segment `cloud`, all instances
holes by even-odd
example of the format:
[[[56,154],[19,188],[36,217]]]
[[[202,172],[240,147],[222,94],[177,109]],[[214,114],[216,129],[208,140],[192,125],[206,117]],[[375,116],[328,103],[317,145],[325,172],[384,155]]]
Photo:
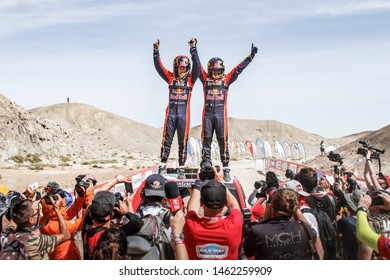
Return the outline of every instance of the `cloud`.
[[[0,5],[0,37],[27,30],[62,24],[76,24],[86,22],[95,22],[123,17],[142,16],[144,22],[164,20],[170,19],[174,21],[187,19],[208,23],[217,21],[223,24],[227,18],[240,18],[242,23],[246,25],[253,23],[262,23],[291,20],[298,17],[315,15],[336,16],[366,13],[390,9],[390,2],[385,0],[336,0],[330,1],[308,0],[286,1],[287,0],[257,1],[216,0],[212,2],[206,1],[180,1],[176,0],[166,1],[123,1],[119,0],[109,1],[51,0],[1,0]]]

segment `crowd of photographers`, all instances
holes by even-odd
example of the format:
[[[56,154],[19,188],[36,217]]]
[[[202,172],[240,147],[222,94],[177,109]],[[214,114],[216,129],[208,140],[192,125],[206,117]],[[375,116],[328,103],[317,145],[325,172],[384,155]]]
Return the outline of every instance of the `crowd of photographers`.
[[[280,180],[274,172],[268,170],[264,180],[256,181],[252,192],[248,198],[248,203],[251,207],[251,222],[245,224],[239,203],[226,186],[220,168],[209,161],[202,162],[198,174],[198,179],[188,191],[189,202],[184,204],[176,182],[167,180],[161,175],[153,174],[146,178],[140,197],[140,209],[133,209],[134,194],[131,189],[124,197],[118,193],[114,194],[111,190],[118,183],[129,183],[124,176],[118,175],[95,191],[97,180],[93,176],[77,175],[73,195],[66,192],[55,182],[48,182],[42,194],[37,191],[38,184],[32,184],[22,193],[0,189],[1,245],[1,259],[12,259],[16,253],[11,253],[9,244],[17,240],[26,244],[19,252],[31,260],[47,259],[56,260],[107,259],[111,260],[122,259],[177,259],[218,259],[223,260],[248,259],[390,259],[390,177],[374,170],[372,160],[379,160],[382,150],[374,149],[362,141],[363,148],[357,152],[366,158],[364,173],[364,184],[356,178],[354,172],[341,168],[342,158],[333,152],[328,158],[339,163],[333,174],[320,176],[313,168],[303,168],[295,175],[289,168],[285,174],[285,180]],[[145,243],[146,226],[151,220],[159,231],[150,233],[149,240]],[[82,242],[76,240],[76,234],[81,232]],[[156,244],[156,252],[150,249]],[[328,244],[326,239],[335,238]]]

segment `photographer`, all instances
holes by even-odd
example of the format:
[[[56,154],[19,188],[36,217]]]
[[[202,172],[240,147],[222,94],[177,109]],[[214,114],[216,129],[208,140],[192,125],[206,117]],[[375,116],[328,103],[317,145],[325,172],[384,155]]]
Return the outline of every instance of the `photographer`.
[[[390,259],[390,241],[389,236],[386,236],[382,233],[374,232],[371,228],[367,219],[369,209],[373,208],[371,206],[372,200],[370,196],[366,195],[362,195],[359,201],[357,211],[357,218],[356,229],[357,237],[368,247],[373,250],[381,256],[386,259]],[[390,210],[390,195],[385,193],[379,195],[384,201],[383,209]]]
[[[280,189],[276,191],[271,203],[268,203],[263,223],[252,223],[249,228],[247,237],[244,243],[245,254],[249,257],[253,256],[257,260],[308,260],[312,258],[311,252],[308,239],[313,240],[313,236],[308,237],[304,228],[308,229],[308,234],[310,234],[311,230],[304,217],[299,209],[299,196],[296,191],[289,189]],[[283,243],[277,238],[270,238],[270,236],[284,236]],[[290,218],[295,217],[294,221]]]
[[[239,250],[242,238],[243,221],[239,205],[236,199],[222,182],[223,180],[223,171],[217,172],[217,168],[213,168],[215,179],[208,180],[204,181],[199,184],[193,184],[190,199],[188,203],[188,212],[186,216],[186,222],[184,226],[185,243],[188,254],[190,260],[208,259],[231,260],[236,260],[239,256]],[[223,216],[225,204],[231,213],[225,217]],[[198,213],[202,206],[204,215],[199,217]],[[202,170],[199,170],[199,177],[203,178]]]
[[[63,207],[63,201],[57,193],[57,199],[54,200],[53,197],[50,197],[51,209],[55,214],[57,218],[57,224],[59,229],[58,233],[53,235],[35,234],[34,231],[38,222],[40,214],[40,201],[22,200],[15,205],[11,211],[11,217],[16,227],[11,224],[1,232],[2,237],[6,237],[12,232],[16,231],[16,239],[22,238],[22,235],[29,234],[31,235],[28,240],[26,245],[27,257],[30,260],[40,260],[44,259],[45,254],[52,252],[57,246],[62,244],[68,240],[71,236],[68,228],[60,209]]]
[[[75,219],[77,213],[77,209],[81,209],[82,205],[87,201],[92,199],[93,193],[93,187],[88,190],[83,197],[77,197],[74,203],[66,210],[66,200],[64,192],[56,182],[49,182],[45,189],[47,194],[41,199],[42,207],[42,216],[40,220],[40,226],[41,224],[40,233],[47,235],[54,235],[59,234],[60,230],[58,223],[58,218],[56,214],[53,210],[52,200],[57,201],[59,198],[62,202],[59,209],[71,234],[71,238],[56,247],[54,251],[49,253],[48,256],[50,260],[81,260],[81,256],[79,248],[77,246],[75,238],[76,233],[80,230],[83,217],[78,217]]]
[[[365,157],[366,157],[366,162],[364,170],[364,176],[367,187],[370,190],[381,190],[383,189],[380,183],[379,182],[373,167],[371,156],[372,155],[372,151],[369,149],[367,149]]]
[[[112,187],[119,183],[123,183],[127,181],[125,176],[117,175],[114,179],[108,182],[97,191],[90,205],[87,209],[87,215],[83,223],[83,233],[84,259],[91,259],[95,247],[102,234],[105,230],[114,226],[112,219],[114,216],[114,208],[118,213],[119,215],[123,215],[127,218],[128,222],[118,228],[125,232],[126,236],[131,235],[139,231],[142,226],[142,221],[138,216],[134,214],[134,210],[132,204],[134,194],[128,193],[125,200],[118,202],[118,208],[115,207],[116,201],[115,195],[110,191]]]
[[[384,190],[376,190],[367,193],[372,197],[364,196],[363,200],[361,199],[359,203],[359,207],[362,206],[366,207],[366,211],[369,223],[373,231],[380,235],[382,235],[387,238],[390,238],[390,233],[388,229],[388,225],[390,224],[390,206],[388,201],[390,197],[389,193]],[[384,259],[377,252],[373,251],[373,247],[366,245],[368,244],[363,244],[359,253],[359,259]],[[359,208],[358,210],[358,216],[359,214]]]

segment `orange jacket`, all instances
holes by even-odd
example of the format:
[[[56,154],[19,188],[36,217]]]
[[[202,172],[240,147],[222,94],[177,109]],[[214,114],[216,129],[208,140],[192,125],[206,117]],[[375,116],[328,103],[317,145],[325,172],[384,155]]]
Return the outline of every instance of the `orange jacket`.
[[[70,240],[65,241],[57,246],[54,251],[48,254],[50,260],[81,260],[81,256],[79,248],[77,246],[74,236],[81,229],[83,217],[75,219],[73,218],[76,216],[76,212],[82,209],[84,202],[88,204],[92,201],[94,194],[93,192],[87,192],[84,198],[78,197],[74,203],[66,210],[65,197],[63,200],[62,206],[60,210],[66,221],[67,226],[72,236]],[[59,227],[56,214],[52,209],[52,205],[46,205],[44,198],[42,201],[42,211],[43,215],[40,221],[41,226],[47,222],[47,224],[41,228],[40,227],[41,234],[50,235],[55,235],[60,233]]]

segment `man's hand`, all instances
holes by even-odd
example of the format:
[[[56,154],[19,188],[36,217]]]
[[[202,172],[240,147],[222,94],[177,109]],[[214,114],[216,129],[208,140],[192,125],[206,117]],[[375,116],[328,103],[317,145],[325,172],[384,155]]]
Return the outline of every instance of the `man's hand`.
[[[253,59],[256,54],[257,54],[258,48],[254,46],[253,42],[251,48],[251,55]]]
[[[364,207],[368,209],[371,205],[372,201],[370,196],[368,195],[363,194],[360,199],[358,203],[357,208]]]
[[[191,46],[189,47],[192,48],[196,47],[197,43],[197,39],[194,37],[187,43]]]
[[[153,47],[155,51],[158,51],[159,50],[160,42],[158,38],[157,41],[153,43]]]
[[[215,179],[216,181],[220,181],[218,182],[224,183],[223,178],[224,175],[223,170],[219,165],[217,165],[214,167]]]
[[[185,222],[184,214],[183,214],[182,210],[178,210],[175,214],[176,215],[171,214],[170,219],[170,225],[172,229],[172,233],[175,235],[182,233]]]
[[[377,207],[384,210],[390,211],[390,195],[387,193],[379,193],[378,196],[381,197],[384,202],[384,205],[378,205]]]
[[[53,197],[50,196],[50,199],[54,209],[56,210],[60,210],[60,209],[62,205],[62,199],[60,195],[58,194],[56,194],[57,199],[58,200],[54,201]]]

